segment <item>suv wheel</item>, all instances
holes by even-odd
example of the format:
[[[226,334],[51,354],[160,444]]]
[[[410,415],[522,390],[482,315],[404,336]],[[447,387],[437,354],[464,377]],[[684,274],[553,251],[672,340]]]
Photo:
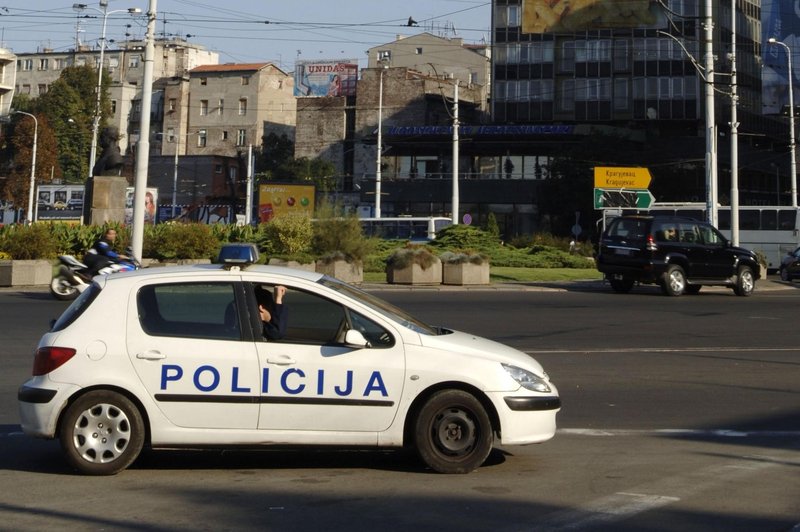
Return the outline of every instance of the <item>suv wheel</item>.
[[[755,280],[752,269],[748,266],[741,266],[738,271],[736,282],[734,289],[735,294],[739,296],[750,296],[753,292],[755,285]]]
[[[674,265],[670,265],[664,275],[662,282],[662,289],[665,294],[669,296],[679,296],[683,294],[687,287],[686,277],[684,271],[680,266]]]
[[[788,268],[782,267],[780,269],[780,277],[782,281],[789,282],[792,280],[787,269]]]
[[[634,281],[629,279],[610,279],[610,284],[613,290],[619,293],[628,293],[632,288],[634,284]]]

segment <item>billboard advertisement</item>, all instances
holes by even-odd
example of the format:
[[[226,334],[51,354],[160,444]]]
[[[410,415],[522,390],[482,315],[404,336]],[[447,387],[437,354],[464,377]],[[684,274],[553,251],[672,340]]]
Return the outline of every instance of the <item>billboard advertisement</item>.
[[[604,28],[662,27],[666,22],[662,9],[655,0],[523,0],[522,11],[522,33],[573,32]]]
[[[354,59],[338,60],[297,61],[295,65],[294,97],[354,96],[356,92],[356,84],[358,77],[358,61]]]
[[[268,183],[258,185],[258,214],[260,223],[267,222],[276,216],[292,214],[302,214],[312,217],[314,212],[315,204],[315,185],[308,185]]]
[[[786,48],[779,43],[773,44],[768,43],[769,39],[773,38],[787,46],[793,53],[793,60],[800,51],[800,10],[787,8],[787,2],[783,0],[763,0],[761,9],[762,19],[762,108],[762,114],[780,114],[788,109],[789,99],[789,59]],[[792,86],[796,86],[798,81],[798,69],[800,65],[796,65],[797,61],[793,61],[792,70]],[[796,97],[795,105],[800,102]]]
[[[147,187],[145,194],[145,215],[144,220],[146,224],[155,224],[157,220],[157,213],[156,209],[158,198],[158,189]],[[129,225],[133,223],[134,191],[135,191],[134,187],[128,187],[126,190],[125,217],[125,224]]]

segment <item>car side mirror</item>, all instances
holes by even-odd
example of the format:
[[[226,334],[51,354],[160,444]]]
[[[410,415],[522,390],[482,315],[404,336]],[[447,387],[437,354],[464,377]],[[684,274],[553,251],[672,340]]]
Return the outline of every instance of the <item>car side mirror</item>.
[[[347,346],[357,348],[367,348],[372,347],[370,343],[363,335],[360,331],[353,329],[349,329],[345,334],[345,340],[344,342]]]

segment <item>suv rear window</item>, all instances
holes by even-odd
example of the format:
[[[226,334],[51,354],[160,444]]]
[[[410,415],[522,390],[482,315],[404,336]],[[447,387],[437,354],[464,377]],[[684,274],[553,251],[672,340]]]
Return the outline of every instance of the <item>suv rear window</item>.
[[[619,218],[610,225],[607,236],[630,240],[640,240],[645,238],[648,233],[650,222],[651,221],[647,219],[629,218]]]

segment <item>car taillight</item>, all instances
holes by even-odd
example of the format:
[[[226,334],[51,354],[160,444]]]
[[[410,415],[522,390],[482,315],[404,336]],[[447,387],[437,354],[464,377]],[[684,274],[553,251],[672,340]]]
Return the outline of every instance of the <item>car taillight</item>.
[[[653,236],[652,234],[648,234],[647,236],[647,240],[646,249],[649,251],[655,251],[658,249]]]
[[[33,376],[37,376],[44,375],[56,369],[65,363],[76,354],[76,350],[72,348],[50,346],[39,348],[36,353],[33,366]]]

